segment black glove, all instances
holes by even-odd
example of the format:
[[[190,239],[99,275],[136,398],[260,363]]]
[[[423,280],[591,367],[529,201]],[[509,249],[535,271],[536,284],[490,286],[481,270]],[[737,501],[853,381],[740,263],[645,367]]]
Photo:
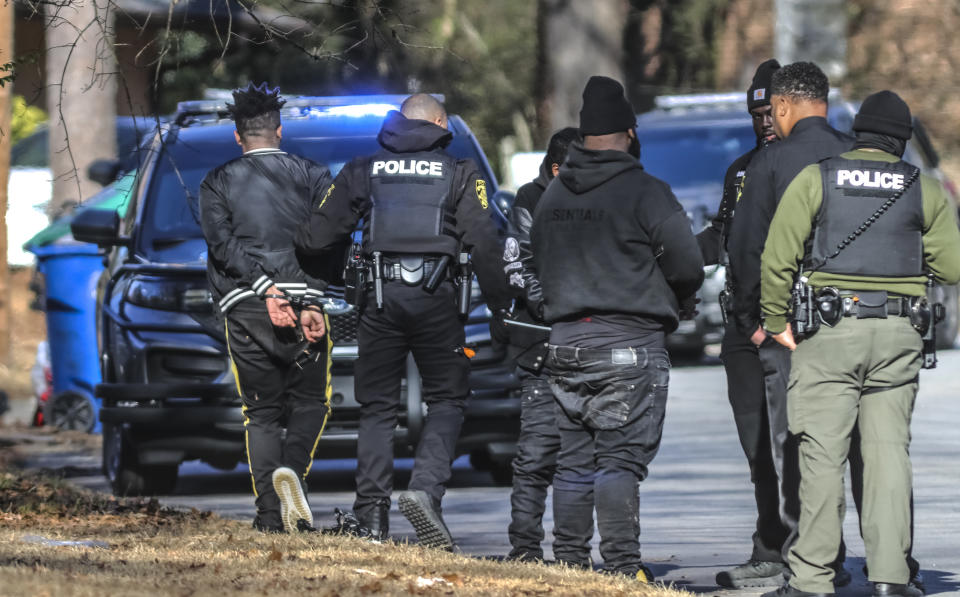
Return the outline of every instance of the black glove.
[[[680,304],[678,316],[680,320],[693,320],[699,313],[695,306],[701,302],[702,300],[695,295],[693,295],[679,302]]]
[[[494,342],[503,345],[509,344],[510,335],[509,327],[503,321],[510,315],[506,309],[501,309],[494,312],[494,315],[489,324],[491,337]]]

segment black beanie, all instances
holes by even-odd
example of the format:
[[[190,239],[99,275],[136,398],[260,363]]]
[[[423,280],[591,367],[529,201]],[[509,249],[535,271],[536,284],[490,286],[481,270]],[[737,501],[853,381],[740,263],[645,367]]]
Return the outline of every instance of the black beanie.
[[[580,134],[594,136],[626,131],[636,126],[636,116],[632,106],[625,97],[623,86],[617,81],[611,78],[602,76],[592,76],[587,83],[583,92],[583,104],[580,114]]]
[[[912,119],[909,107],[895,92],[885,90],[873,94],[867,97],[862,104],[854,120],[853,130],[873,132],[893,136],[905,140],[911,139],[912,133]]]
[[[747,105],[748,111],[758,107],[764,106],[770,104],[770,88],[773,75],[781,66],[776,59],[769,59],[758,66],[751,85],[747,92]]]

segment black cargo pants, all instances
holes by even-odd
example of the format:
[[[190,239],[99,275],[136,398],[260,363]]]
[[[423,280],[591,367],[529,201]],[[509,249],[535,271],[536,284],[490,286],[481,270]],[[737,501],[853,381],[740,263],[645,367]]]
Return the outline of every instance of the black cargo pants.
[[[272,474],[278,467],[289,467],[305,480],[311,466],[315,450],[328,417],[331,392],[329,373],[330,364],[329,335],[313,345],[298,340],[294,328],[276,328],[270,321],[265,309],[258,311],[241,311],[238,307],[230,313],[225,323],[228,349],[242,402],[245,440],[249,467],[252,478],[259,522],[263,529],[282,530],[280,503],[272,484]]]
[[[721,346],[721,356],[727,379],[728,398],[731,405],[740,442],[749,465],[751,481],[754,487],[757,516],[751,559],[762,561],[781,562],[783,547],[791,530],[782,522],[780,508],[781,501],[778,468],[775,464],[764,371],[758,348],[731,323],[726,326]],[[786,420],[780,432],[786,432]]]
[[[557,414],[561,445],[554,485],[554,553],[557,560],[580,565],[590,563],[590,542],[593,532],[593,512],[595,508],[600,536],[600,550],[606,569],[633,575],[642,564],[639,542],[639,482],[646,478],[649,466],[659,449],[667,398],[670,362],[666,350],[661,348],[598,350],[551,346],[548,364],[552,387],[558,403]]]
[[[412,353],[421,377],[423,397],[428,409],[417,448],[409,489],[426,491],[438,508],[450,476],[468,393],[469,360],[463,353],[465,338],[464,329],[457,312],[455,286],[447,280],[431,295],[420,286],[407,286],[398,281],[385,281],[383,287],[384,309],[377,311],[373,294],[368,292],[366,306],[361,313],[358,326],[359,357],[355,365],[355,395],[361,406],[360,414],[356,479],[357,489],[354,511],[361,520],[368,519],[379,504],[389,505],[393,486],[394,433],[397,426],[401,395],[401,385],[408,353]]]
[[[521,423],[516,455],[512,463],[513,481],[511,496],[511,522],[508,528],[509,539],[512,547],[510,557],[528,559],[543,559],[542,543],[544,536],[542,520],[545,509],[547,494],[555,473],[560,445],[560,433],[557,427],[556,403],[546,375],[532,373],[518,367],[518,373],[521,383]]]

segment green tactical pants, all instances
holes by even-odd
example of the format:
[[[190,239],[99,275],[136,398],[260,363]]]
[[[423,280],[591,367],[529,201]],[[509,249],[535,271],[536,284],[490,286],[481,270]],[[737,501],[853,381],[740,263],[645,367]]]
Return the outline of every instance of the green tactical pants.
[[[912,469],[909,458],[910,422],[918,385],[918,375],[921,364],[921,338],[906,318],[864,319],[846,317],[834,329],[824,326],[812,337],[800,343],[793,355],[788,392],[788,417],[790,431],[800,437],[800,514],[797,541],[789,551],[788,563],[793,573],[790,585],[802,591],[832,593],[834,572],[830,565],[838,553],[845,510],[844,475],[854,425],[859,424],[863,465],[863,507],[861,521],[870,581],[905,584],[909,577],[906,559],[910,543]]]

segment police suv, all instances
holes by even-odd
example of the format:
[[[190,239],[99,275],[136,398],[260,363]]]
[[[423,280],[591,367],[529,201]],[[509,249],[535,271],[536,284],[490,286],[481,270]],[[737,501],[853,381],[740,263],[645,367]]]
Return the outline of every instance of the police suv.
[[[217,319],[206,279],[206,244],[198,221],[197,192],[207,171],[241,154],[223,101],[181,102],[172,125],[161,130],[150,142],[138,172],[136,191],[125,217],[109,211],[79,211],[72,225],[75,238],[109,247],[107,265],[99,287],[97,324],[103,383],[95,391],[103,403],[100,415],[103,426],[103,470],[116,494],[153,494],[173,491],[181,462],[197,459],[227,471],[245,460],[240,403],[226,351],[223,324]],[[470,455],[475,466],[489,468],[500,481],[507,480],[519,430],[518,384],[502,348],[491,343],[488,326],[490,316],[476,283],[466,327],[467,344],[475,349],[470,376],[471,393],[457,453]],[[284,132],[281,149],[327,165],[334,176],[353,157],[374,153],[379,147],[375,139],[387,111],[397,109],[404,96],[357,96],[349,97],[290,97],[282,111]],[[357,356],[355,310],[331,316],[332,351],[332,416],[316,450],[317,458],[342,458],[355,456],[359,407],[354,396],[353,363]],[[425,407],[421,399],[419,377],[412,358],[408,358],[399,424],[395,436],[396,456],[412,456],[424,421]],[[473,158],[492,194],[498,183],[474,135],[460,117],[451,114],[448,125],[454,136],[448,151],[457,158]],[[431,174],[433,166],[425,162],[406,164],[387,162],[375,165],[387,171],[403,169]],[[492,209],[500,226],[505,224],[502,213]]]

